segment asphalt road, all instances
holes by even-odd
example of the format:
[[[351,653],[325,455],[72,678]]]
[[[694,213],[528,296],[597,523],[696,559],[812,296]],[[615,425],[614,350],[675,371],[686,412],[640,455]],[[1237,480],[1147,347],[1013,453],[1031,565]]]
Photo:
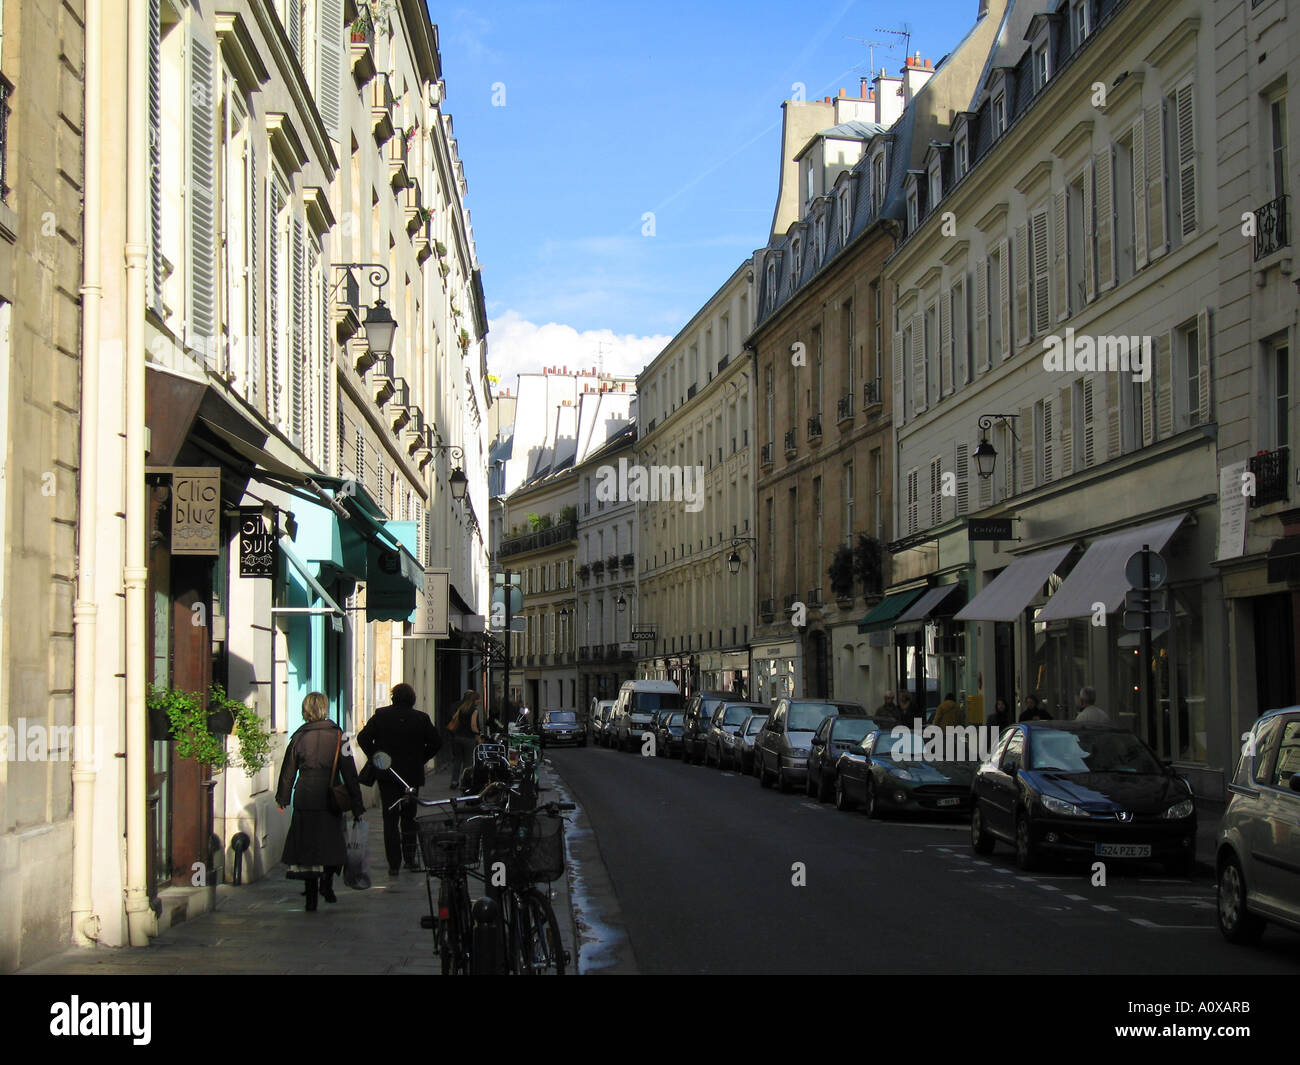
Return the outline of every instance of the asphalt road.
[[[1002,844],[988,859],[972,855],[967,825],[921,821],[872,821],[860,812],[844,813],[804,797],[760,788],[755,778],[592,747],[546,751],[592,828],[640,973],[940,973],[1294,974],[1300,966],[1300,935],[1270,926],[1260,946],[1243,948],[1224,943],[1215,925],[1214,888],[1211,878],[1177,879],[1160,872],[1109,871],[1107,886],[1094,888],[1084,871],[1064,867],[1026,876],[1016,869],[1010,849]]]

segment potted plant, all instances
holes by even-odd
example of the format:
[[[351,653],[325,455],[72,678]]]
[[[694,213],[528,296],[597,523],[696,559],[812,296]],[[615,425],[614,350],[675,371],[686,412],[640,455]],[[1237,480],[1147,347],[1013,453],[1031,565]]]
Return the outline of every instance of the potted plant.
[[[359,12],[351,25],[351,43],[366,44],[372,39],[374,27],[372,16],[369,6],[364,3],[360,6]]]
[[[576,520],[577,516],[577,507],[573,503],[562,507],[560,514],[560,520],[561,524],[568,523]]]
[[[223,769],[233,764],[251,774],[269,765],[271,736],[254,709],[229,698],[221,685],[212,685],[207,707],[198,693],[153,687],[146,702],[153,722],[160,715],[167,719],[171,739],[175,742],[175,755],[180,758],[191,758],[216,770]],[[238,757],[232,760],[226,753],[224,735],[234,733],[239,749]],[[154,738],[162,739],[159,726],[154,724]]]
[[[864,534],[859,536],[854,559],[854,572],[868,595],[879,594],[883,575],[883,548],[881,542],[876,538]]]
[[[841,607],[852,604],[854,590],[854,550],[847,545],[842,545],[836,550],[827,573],[830,579],[831,589]]]
[[[445,244],[440,241],[435,241],[433,246],[436,255],[441,259],[445,257],[447,252]]]
[[[541,516],[535,513],[529,513],[527,516],[527,520],[531,531],[538,531],[541,527]]]
[[[182,690],[155,687],[150,689],[147,704],[151,711],[162,711],[168,718],[177,758],[190,758],[214,768],[222,768],[227,763],[223,740],[209,729],[208,710],[199,694]]]
[[[470,343],[470,337],[467,331],[463,327],[459,332],[457,339],[460,346],[463,352],[467,350]]]

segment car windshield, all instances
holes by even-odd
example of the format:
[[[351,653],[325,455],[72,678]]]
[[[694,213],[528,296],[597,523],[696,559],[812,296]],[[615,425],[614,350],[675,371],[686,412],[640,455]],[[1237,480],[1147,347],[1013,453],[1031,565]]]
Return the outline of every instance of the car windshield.
[[[899,735],[888,735],[877,741],[874,751],[874,757],[885,760],[917,761],[923,759],[924,749],[923,737],[909,731]]]
[[[1084,730],[1080,732],[1034,729],[1030,738],[1030,753],[1026,768],[1039,771],[1054,771],[1072,774],[1107,772],[1138,774],[1161,774],[1163,768],[1136,736],[1122,732]]]
[[[836,714],[840,711],[834,704],[815,702],[793,702],[789,704],[788,725],[788,731],[795,732],[803,731],[814,732],[826,716]]]
[[[683,707],[683,698],[678,692],[635,692],[633,696],[633,714],[649,714],[656,710]]]
[[[667,726],[682,726],[685,714],[678,712],[667,714],[666,723]]]
[[[747,736],[753,735],[760,731],[767,720],[767,716],[756,716],[750,718],[743,733]]]
[[[878,729],[877,725],[871,718],[849,717],[840,717],[832,724],[830,738],[835,741],[855,743],[860,741],[868,734]]]
[[[740,725],[752,712],[752,708],[743,706],[728,706],[725,710],[721,723],[729,725]]]
[[[550,712],[547,716],[547,723],[554,724],[571,724],[576,723],[576,712],[568,711],[558,711],[556,712]]]

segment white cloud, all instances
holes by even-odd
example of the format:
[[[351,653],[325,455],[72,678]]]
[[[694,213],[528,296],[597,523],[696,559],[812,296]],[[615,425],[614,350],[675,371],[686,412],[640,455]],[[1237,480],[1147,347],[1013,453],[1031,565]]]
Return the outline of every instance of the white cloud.
[[[570,370],[591,369],[599,364],[606,373],[636,375],[673,339],[670,335],[645,336],[619,335],[608,329],[579,331],[568,325],[552,322],[540,325],[522,318],[513,310],[489,321],[488,348],[489,372],[498,377],[500,387],[516,390],[518,373],[539,372],[545,367],[560,366]]]

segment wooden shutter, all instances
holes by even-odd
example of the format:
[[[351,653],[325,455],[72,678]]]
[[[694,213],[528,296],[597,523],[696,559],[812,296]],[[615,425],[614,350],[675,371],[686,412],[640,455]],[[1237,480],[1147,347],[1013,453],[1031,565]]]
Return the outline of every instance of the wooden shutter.
[[[1051,328],[1050,302],[1051,268],[1049,237],[1048,211],[1044,210],[1032,216],[1030,232],[1030,245],[1032,272],[1032,336],[1044,336]]]
[[[927,395],[925,367],[926,352],[924,342],[924,315],[917,313],[912,318],[911,356],[913,388],[913,409],[917,414],[927,410]]]
[[[386,468],[381,456],[376,459],[376,489],[375,498],[380,510],[386,512]]]
[[[906,358],[903,350],[904,344],[904,333],[895,331],[892,335],[892,347],[891,356],[893,371],[893,404],[892,417],[895,423],[901,424],[905,419],[904,387]]]
[[[951,293],[946,291],[940,296],[939,317],[939,358],[941,365],[946,363],[946,376],[941,373],[941,381],[940,396],[954,392],[955,368],[953,333],[951,315]],[[946,393],[942,386],[946,382]]]
[[[1069,477],[1074,471],[1073,402],[1074,396],[1073,386],[1066,386],[1059,391],[1058,419],[1058,441],[1057,452],[1061,478]]]
[[[214,366],[217,309],[216,188],[217,180],[216,74],[215,51],[211,44],[200,36],[190,36],[186,197],[187,237],[190,269],[186,285],[186,343],[202,349],[209,364]]]
[[[1097,286],[1093,239],[1094,228],[1093,224],[1094,212],[1093,202],[1094,186],[1092,160],[1082,170],[1082,227],[1085,293],[1086,300],[1090,302],[1096,298]]]
[[[906,528],[908,535],[917,532],[919,523],[919,489],[918,485],[919,479],[919,471],[916,467],[907,473],[906,490]]]
[[[969,512],[969,445],[965,443],[958,443],[955,447],[955,472],[957,484],[956,513],[959,517]]]
[[[1186,239],[1195,232],[1198,226],[1195,157],[1195,124],[1193,86],[1188,84],[1178,89],[1175,95],[1177,143],[1178,193],[1180,199],[1181,221],[1181,236]]]
[[[283,337],[282,327],[283,309],[281,297],[281,255],[282,247],[280,217],[283,207],[283,196],[279,185],[273,177],[268,177],[267,216],[268,249],[267,264],[267,295],[268,299],[267,332],[268,389],[267,410],[270,422],[283,427],[281,396],[282,383]]]
[[[287,24],[285,28],[292,50],[294,58],[301,63],[302,47],[302,21],[301,0],[286,0]]]
[[[329,325],[329,312],[327,304],[328,288],[328,279],[322,274],[320,287],[317,295],[319,339],[323,368],[321,387],[321,415],[320,420],[321,468],[328,472],[331,468],[331,439],[333,396],[335,384],[335,364]]]
[[[356,469],[355,473],[357,482],[364,486],[366,481],[365,474],[365,442],[362,430],[357,428],[355,438]]]
[[[1034,439],[1034,410],[1031,406],[1020,409],[1018,424],[1019,438],[1017,460],[1020,488],[1022,492],[1032,490],[1035,484]]]
[[[259,297],[262,288],[260,239],[262,230],[258,190],[260,185],[256,163],[256,154],[250,142],[247,150],[248,202],[248,280],[247,288],[249,336],[246,346],[247,355],[246,400],[256,406],[259,400],[263,336],[259,315],[260,309]]]
[[[1055,408],[1055,400],[1047,397],[1043,402],[1043,439],[1044,443],[1043,458],[1043,483],[1049,483],[1054,479],[1056,442],[1055,433],[1056,429]]]
[[[1211,367],[1212,345],[1210,335],[1212,317],[1209,309],[1202,309],[1197,316],[1198,364],[1199,424],[1207,424],[1212,418]]]
[[[934,457],[930,465],[930,527],[940,525],[943,520],[943,504],[942,487],[943,477],[942,462],[939,457]]]
[[[1163,104],[1158,103],[1146,109],[1145,120],[1145,159],[1147,183],[1148,260],[1153,261],[1165,253],[1167,240]]]
[[[1069,289],[1068,253],[1067,244],[1067,190],[1061,189],[1056,192],[1054,198],[1054,215],[1053,219],[1055,251],[1054,258],[1058,315],[1058,320],[1066,320],[1071,314],[1071,296]]]
[[[1029,340],[1031,319],[1030,310],[1029,251],[1028,228],[1023,225],[1015,229],[1015,329],[1013,350],[1025,344]]]
[[[1107,372],[1105,378],[1107,426],[1108,441],[1107,458],[1118,457],[1122,452],[1122,431],[1120,385],[1120,374]]]
[[[317,0],[316,60],[317,106],[326,130],[335,141],[342,143],[341,127],[342,115],[343,58],[345,50],[343,0]]]
[[[1153,338],[1153,357],[1155,364],[1152,369],[1152,375],[1157,383],[1157,434],[1162,439],[1172,435],[1174,422],[1173,401],[1173,351],[1170,334],[1161,334]]]
[[[1142,410],[1142,446],[1148,446],[1155,442],[1156,414],[1156,398],[1157,382],[1153,370],[1145,382],[1141,382]]]
[[[988,326],[987,278],[988,264],[987,258],[982,258],[976,263],[975,282],[974,327],[975,331],[975,358],[977,371],[982,372],[987,371],[991,365],[991,357],[990,353],[991,341]]]
[[[970,320],[970,296],[967,276],[964,271],[952,290],[960,293],[960,301],[954,301],[952,327],[953,334],[954,360],[956,371],[955,383],[966,385],[969,381],[971,374],[970,350],[972,342]]]
[[[1099,293],[1107,291],[1116,283],[1115,240],[1115,215],[1113,199],[1113,152],[1108,146],[1094,155],[1096,207],[1095,217],[1097,269],[1096,288]]]
[[[163,221],[162,200],[161,39],[160,23],[161,15],[160,0],[149,0],[148,81],[149,100],[148,104],[150,240],[147,289],[149,305],[160,318],[164,315],[163,292],[163,261],[162,238]]]
[[[1135,264],[1137,269],[1143,268],[1148,262],[1146,174],[1145,151],[1145,113],[1139,112],[1133,124],[1131,142],[1132,176],[1132,189],[1134,213]]]
[[[294,443],[303,448],[304,422],[305,351],[304,336],[305,310],[304,306],[306,285],[305,274],[305,255],[303,225],[301,219],[294,216],[291,225],[291,296],[289,341],[290,389],[290,433]]]
[[[1096,399],[1095,380],[1091,377],[1085,377],[1082,383],[1083,405],[1082,417],[1083,421],[1083,452],[1082,459],[1084,468],[1089,468],[1095,464],[1097,454],[1096,427]]]
[[[1010,356],[1013,351],[1011,329],[1010,252],[1008,239],[1003,238],[998,244],[999,257],[1000,319],[1001,332],[1000,357],[1004,359]]]

